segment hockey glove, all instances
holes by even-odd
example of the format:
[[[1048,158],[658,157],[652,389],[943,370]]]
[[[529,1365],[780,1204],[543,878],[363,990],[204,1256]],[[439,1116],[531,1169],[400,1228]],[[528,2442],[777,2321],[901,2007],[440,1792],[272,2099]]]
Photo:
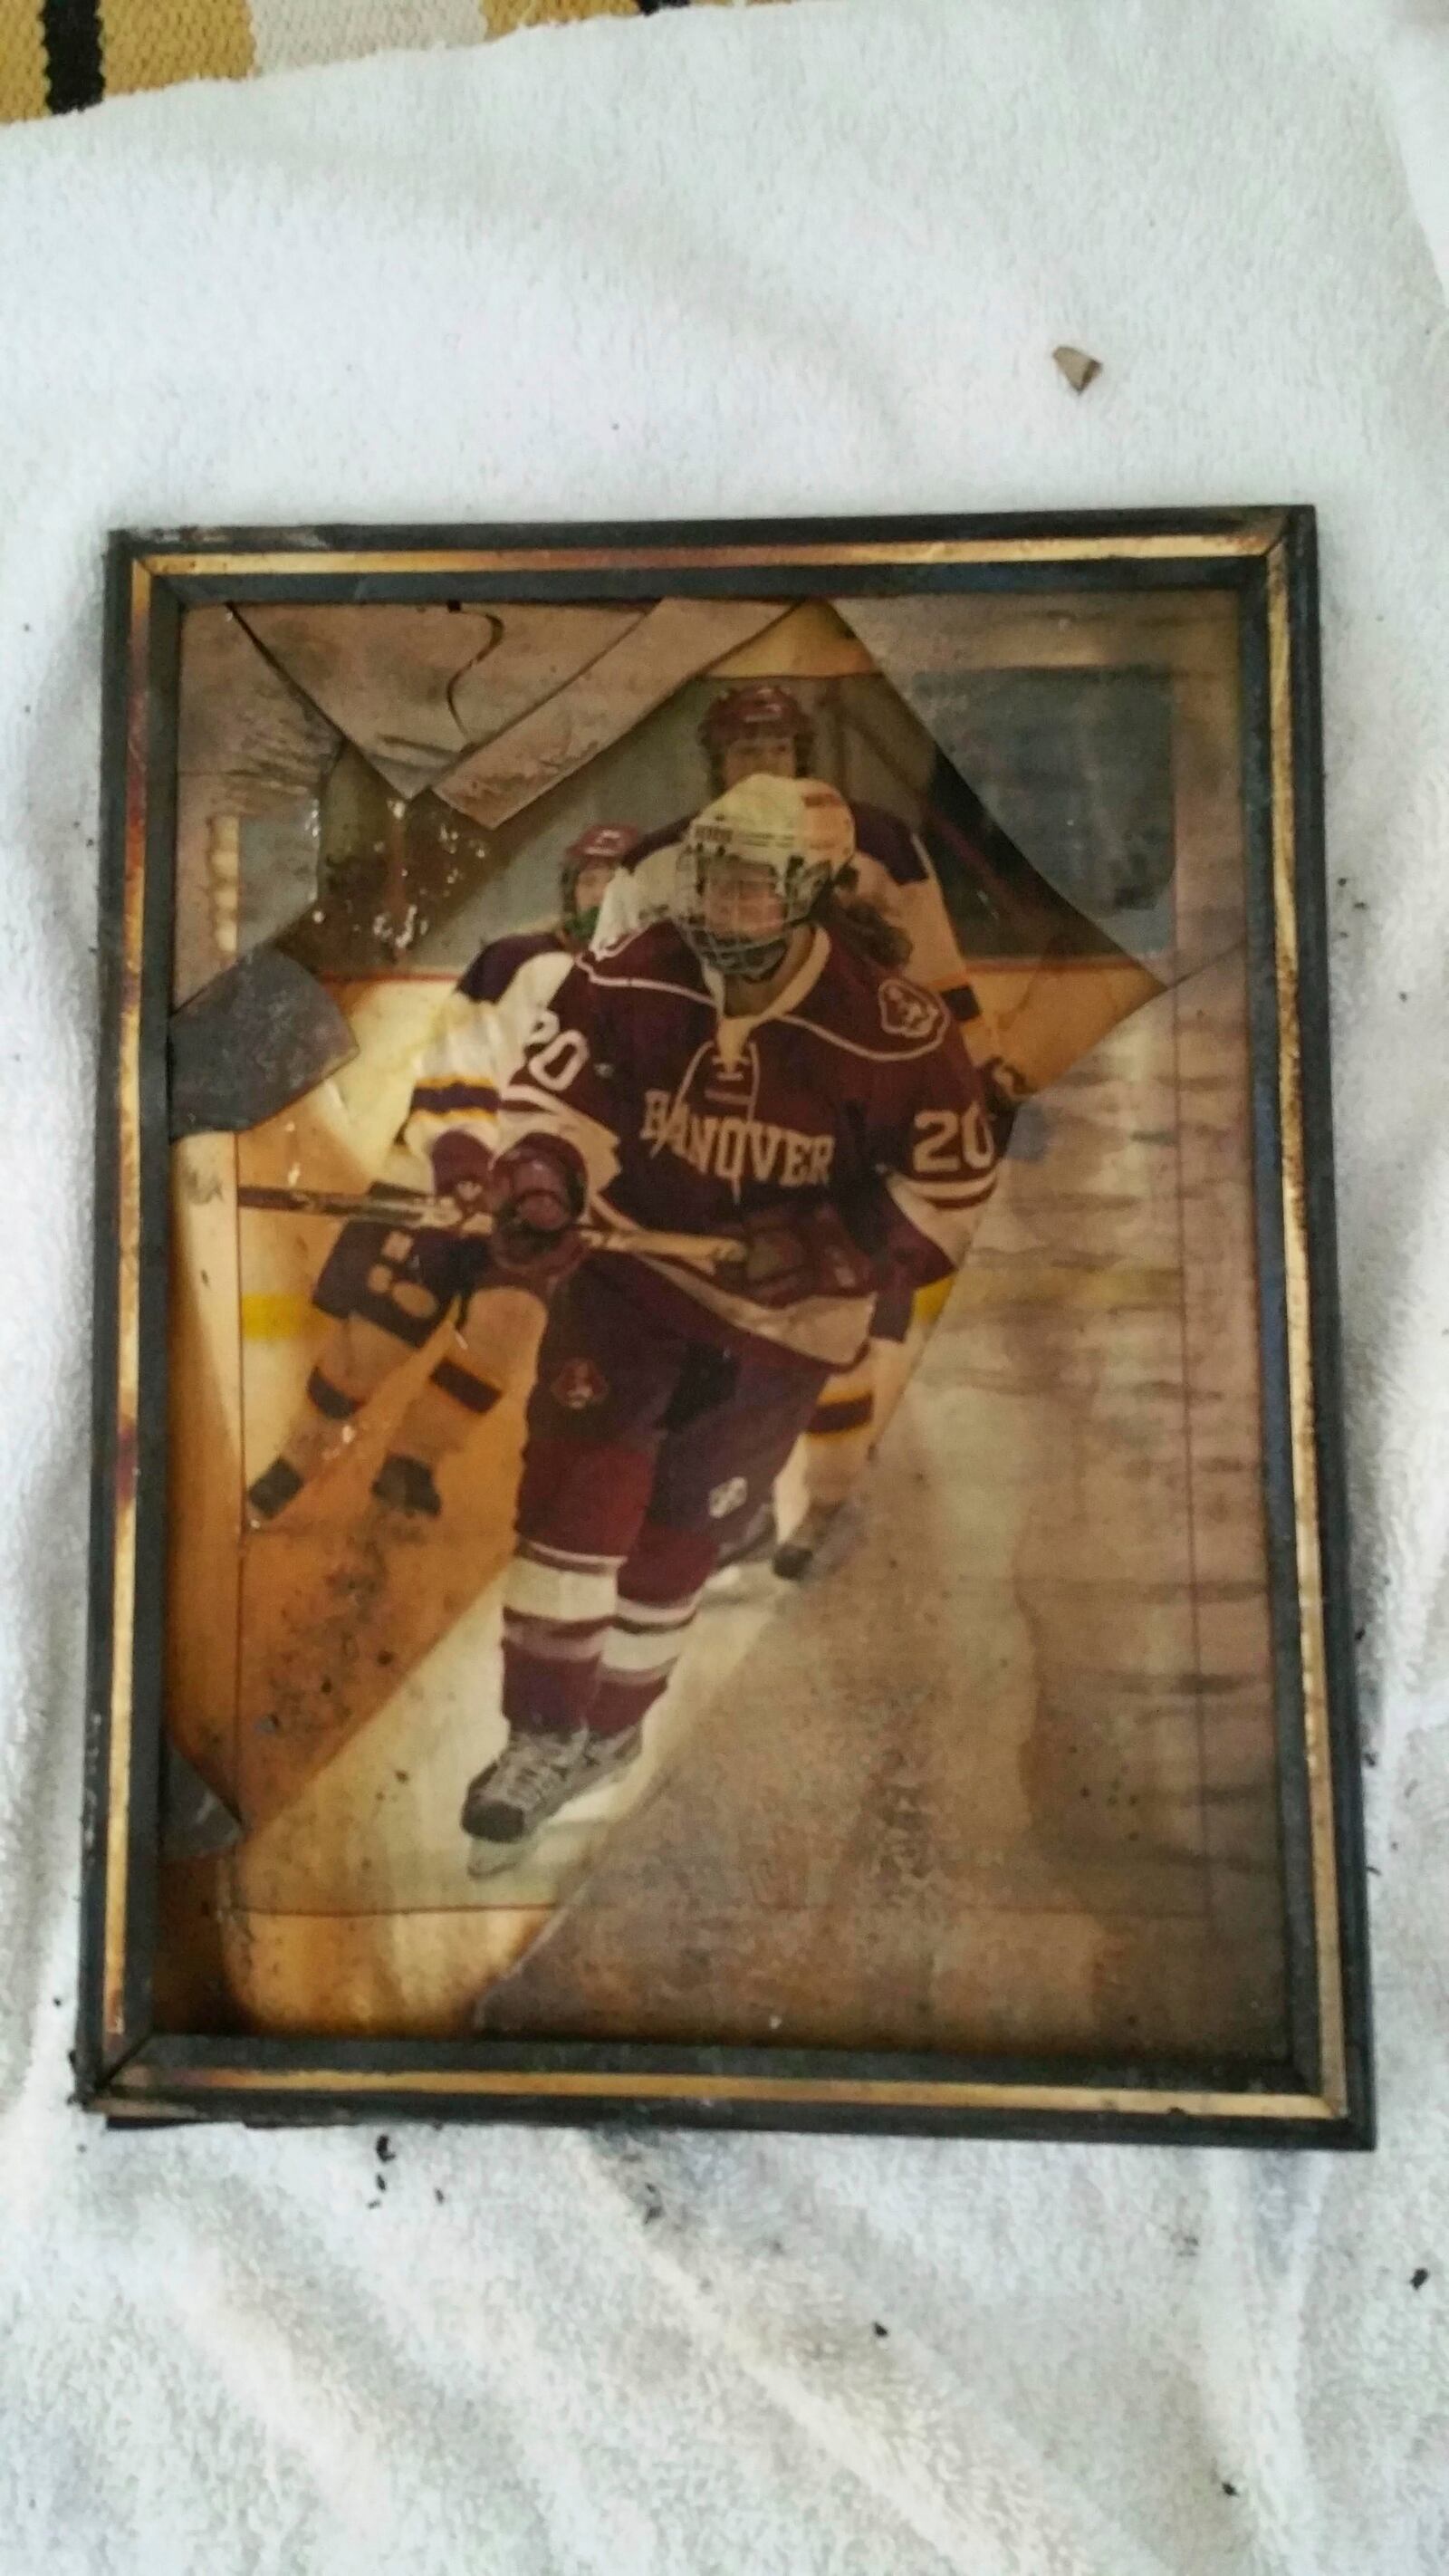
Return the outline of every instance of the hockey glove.
[[[492,1248],[496,1264],[502,1272],[535,1289],[545,1289],[573,1269],[586,1251],[577,1227],[587,1201],[587,1181],[581,1157],[562,1139],[529,1138],[501,1153],[492,1164],[487,1198],[494,1218]]]
[[[993,1057],[979,1066],[985,1107],[998,1155],[1004,1155],[1008,1147],[1018,1111],[1029,1096],[1023,1075],[1003,1057]]]
[[[493,1159],[489,1150],[480,1139],[462,1129],[448,1129],[438,1136],[431,1146],[430,1155],[435,1187],[439,1195],[452,1199],[466,1211],[485,1202]]]
[[[737,1277],[742,1294],[767,1309],[785,1308],[815,1297],[856,1299],[873,1295],[877,1284],[875,1265],[856,1243],[832,1206],[823,1203],[800,1212],[778,1209],[763,1211],[746,1220],[742,1230],[743,1260],[739,1271],[731,1274],[731,1285]]]

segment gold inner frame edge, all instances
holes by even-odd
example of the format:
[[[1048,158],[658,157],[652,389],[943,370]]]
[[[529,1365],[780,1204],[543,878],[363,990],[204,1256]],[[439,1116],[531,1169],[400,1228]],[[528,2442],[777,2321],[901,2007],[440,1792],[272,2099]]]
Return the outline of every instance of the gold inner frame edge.
[[[1326,2120],[1341,2117],[1347,2101],[1323,1627],[1303,1163],[1292,755],[1291,642],[1282,515],[1249,513],[1238,528],[1195,537],[1175,531],[1139,535],[701,546],[214,552],[156,551],[132,562],[128,636],[127,783],[119,1097],[120,1168],[117,1422],[123,1459],[134,1436],[139,1363],[140,987],[147,812],[144,722],[151,580],[206,575],[305,581],[320,574],[693,568],[889,564],[1267,557],[1271,800],[1290,1405],[1323,2092],[1319,2094],[1196,2093],[1183,2090],[805,2078],[516,2073],[461,2069],[422,2075],[201,2067],[169,2074],[134,2057],[113,2080],[113,2096],[256,2090],[745,2100],[1227,2117]],[[117,1485],[103,1953],[103,2020],[108,2040],[123,2037],[136,1543],[134,1495],[122,1477]]]

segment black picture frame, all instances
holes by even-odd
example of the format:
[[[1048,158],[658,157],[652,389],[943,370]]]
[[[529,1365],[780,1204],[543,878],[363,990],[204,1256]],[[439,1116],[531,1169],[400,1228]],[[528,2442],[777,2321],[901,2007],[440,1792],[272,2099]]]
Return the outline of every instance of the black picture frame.
[[[94,1483],[77,2098],[123,2125],[226,2116],[262,2123],[450,2117],[554,2122],[609,2118],[680,2125],[1354,2148],[1373,2143],[1369,1975],[1336,1285],[1314,512],[1290,506],[1076,514],[612,525],[328,527],[123,531],[110,539],[106,583],[100,942],[102,1006],[96,1153]],[[828,2049],[188,2036],[158,2030],[153,2009],[162,1778],[167,1456],[168,1066],[179,636],[188,603],[624,599],[670,590],[717,597],[758,587],[765,567],[773,597],[904,591],[1231,587],[1240,597],[1254,1139],[1268,1511],[1287,1901],[1291,2052],[1282,2066],[993,2060]]]

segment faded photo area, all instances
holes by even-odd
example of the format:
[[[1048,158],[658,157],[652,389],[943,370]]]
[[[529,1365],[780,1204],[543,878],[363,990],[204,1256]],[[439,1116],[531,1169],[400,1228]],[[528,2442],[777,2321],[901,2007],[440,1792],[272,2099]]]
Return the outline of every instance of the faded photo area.
[[[1268,2064],[1283,2054],[1285,1962],[1254,1256],[1238,606],[1228,590],[1066,587],[911,596],[188,608],[182,628],[173,1062],[191,1068],[174,1160],[168,1718],[180,1795],[162,1880],[160,2017],[177,2029],[855,2045],[1052,2058],[1172,2054]]]

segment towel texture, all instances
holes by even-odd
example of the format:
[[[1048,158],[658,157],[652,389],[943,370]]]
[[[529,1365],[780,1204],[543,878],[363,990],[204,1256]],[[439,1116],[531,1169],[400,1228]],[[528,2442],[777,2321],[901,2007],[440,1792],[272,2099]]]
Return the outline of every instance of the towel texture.
[[[648,31],[617,25],[128,100],[0,140],[0,877],[4,1223],[0,1230],[0,2567],[27,2576],[598,2570],[637,2576],[938,2576],[1430,2576],[1449,2556],[1449,1969],[1449,1736],[1444,1711],[1449,1585],[1449,1150],[1443,1053],[1449,833],[1449,330],[1449,40],[1432,15],[1283,0],[911,0],[801,4],[677,12]],[[1323,512],[1335,1036],[1360,1622],[1370,1710],[1384,2144],[1376,2160],[905,2143],[399,2130],[388,2162],[362,2134],[103,2133],[66,2107],[79,1813],[100,544],[109,523],[664,515],[1298,500]],[[1050,361],[1062,341],[1104,362],[1079,399]]]

